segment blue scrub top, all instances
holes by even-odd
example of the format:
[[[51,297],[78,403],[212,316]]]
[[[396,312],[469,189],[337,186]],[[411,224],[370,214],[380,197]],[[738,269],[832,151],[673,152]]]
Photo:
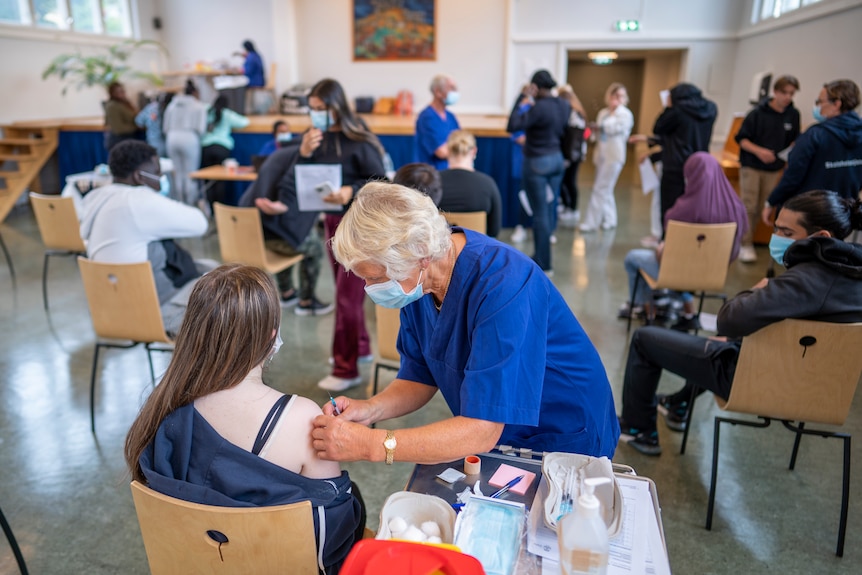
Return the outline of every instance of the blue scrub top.
[[[542,451],[560,451],[612,458],[620,432],[609,382],[597,351],[556,288],[533,261],[510,246],[469,230],[452,228],[466,235],[467,243],[456,262],[447,295],[439,314],[430,294],[402,309],[398,348],[402,360],[398,378],[439,387],[453,414],[505,424],[500,443]]]
[[[446,119],[444,121],[432,107],[428,105],[419,115],[416,120],[414,144],[414,161],[430,164],[438,170],[448,169],[448,160],[439,158],[434,155],[434,151],[447,141],[449,134],[461,128],[455,116],[446,109]]]
[[[265,74],[261,57],[257,52],[249,52],[246,56],[244,64],[244,73],[249,79],[248,87],[261,87],[265,86]]]

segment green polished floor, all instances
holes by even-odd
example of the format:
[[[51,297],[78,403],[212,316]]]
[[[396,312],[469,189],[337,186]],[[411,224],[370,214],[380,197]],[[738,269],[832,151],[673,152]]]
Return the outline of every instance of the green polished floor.
[[[140,349],[106,352],[97,392],[97,437],[89,429],[88,386],[94,339],[78,271],[71,259],[52,259],[49,286],[51,307],[50,322],[43,311],[40,285],[43,250],[32,213],[27,206],[16,208],[0,227],[17,270],[17,290],[13,290],[7,265],[0,259],[0,504],[13,528],[33,574],[136,574],[149,572],[132,503],[122,453],[124,434],[150,388],[144,352]],[[853,476],[845,558],[834,557],[839,512],[841,445],[837,440],[804,439],[796,472],[786,470],[793,436],[779,426],[764,430],[725,427],[714,531],[704,529],[711,456],[713,401],[699,401],[686,456],[677,455],[681,436],[658,424],[664,455],[648,458],[621,444],[614,459],[655,480],[662,509],[671,567],[675,573],[858,573],[862,562],[862,485],[858,473]],[[627,349],[625,323],[616,319],[616,310],[628,293],[621,259],[647,231],[648,202],[635,187],[623,182],[617,189],[621,225],[616,231],[584,235],[562,228],[557,231],[553,279],[601,353],[619,406],[622,375]],[[326,394],[314,385],[326,373],[333,318],[301,318],[286,312],[282,330],[285,344],[268,373],[268,383],[284,391],[303,394],[323,404]],[[403,488],[413,466],[353,463],[345,466],[361,486],[369,506],[370,527],[376,528],[380,506],[387,495]],[[762,261],[755,265],[732,264],[728,292],[755,284],[766,267],[766,250],[758,249]],[[415,425],[449,416],[446,405],[437,398],[420,412],[390,424],[395,428]],[[197,255],[218,256],[215,237],[185,243]],[[845,429],[862,437],[862,400],[857,398]],[[0,538],[0,574],[17,572],[5,539]],[[329,302],[333,291],[331,272],[325,271],[321,279],[320,298]],[[661,389],[674,390],[681,381],[667,375]],[[862,460],[858,439],[852,452],[857,469]],[[370,385],[348,392],[364,398]],[[156,368],[164,369],[168,357],[161,357]],[[362,366],[363,375],[370,378],[371,366]],[[503,230],[502,239],[508,240],[511,230]],[[373,333],[373,316],[367,323]]]

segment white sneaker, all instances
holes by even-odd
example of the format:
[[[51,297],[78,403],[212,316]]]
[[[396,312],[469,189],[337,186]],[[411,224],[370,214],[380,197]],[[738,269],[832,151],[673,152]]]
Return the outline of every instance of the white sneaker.
[[[366,355],[360,355],[358,358],[358,363],[363,364],[372,363],[375,357],[374,354],[370,354]],[[334,357],[330,356],[328,359],[328,365],[334,365]]]
[[[525,228],[520,225],[515,226],[515,227],[511,237],[511,241],[515,243],[520,243],[526,240],[527,234]]]
[[[557,239],[556,236],[552,234],[551,236],[550,234],[549,240],[551,244],[555,244],[557,243]]]
[[[322,389],[329,391],[343,391],[362,383],[362,377],[358,376],[353,378],[341,378],[331,375],[329,375],[318,382],[317,386]]]
[[[597,228],[584,224],[580,224],[578,227],[579,231],[583,233],[588,233],[595,232]]]
[[[755,249],[751,244],[747,246],[741,246],[739,253],[739,260],[744,263],[753,263],[757,261],[757,255]]]

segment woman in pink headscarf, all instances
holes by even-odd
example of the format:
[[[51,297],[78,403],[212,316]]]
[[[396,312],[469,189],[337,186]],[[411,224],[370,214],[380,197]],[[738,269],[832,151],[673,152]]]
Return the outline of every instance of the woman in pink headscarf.
[[[665,230],[669,220],[702,224],[737,223],[736,234],[730,260],[735,260],[739,251],[742,237],[749,226],[745,208],[715,158],[706,152],[697,152],[689,157],[684,165],[685,190],[665,215]],[[648,324],[654,320],[655,310],[652,304],[652,292],[644,282],[640,283],[638,294],[633,294],[635,279],[641,269],[653,277],[657,277],[664,243],[653,249],[632,249],[625,258],[624,265],[628,275],[632,306],[642,306]],[[691,294],[681,294],[684,302],[684,316],[673,328],[685,331],[697,327],[697,319],[694,315],[693,299]],[[627,317],[629,304],[625,304],[620,311],[621,317]]]

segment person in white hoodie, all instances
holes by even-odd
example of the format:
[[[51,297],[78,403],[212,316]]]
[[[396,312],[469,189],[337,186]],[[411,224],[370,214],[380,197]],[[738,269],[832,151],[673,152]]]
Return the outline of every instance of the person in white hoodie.
[[[605,230],[614,229],[617,225],[617,214],[614,193],[614,188],[626,159],[627,141],[633,127],[634,121],[631,111],[627,108],[628,98],[626,87],[619,83],[611,83],[605,94],[605,102],[607,106],[599,111],[596,122],[592,127],[597,134],[598,144],[594,159],[597,169],[591,198],[583,220],[579,226],[580,232],[591,232],[600,227]]]
[[[207,120],[207,107],[198,100],[198,92],[192,80],[187,80],[184,94],[175,96],[164,112],[162,128],[166,138],[166,146],[168,157],[173,161],[175,189],[173,198],[192,206],[196,205],[198,198],[197,184],[189,177],[189,173],[199,168],[201,161],[201,136],[206,132]]]
[[[173,238],[198,237],[205,233],[208,225],[207,218],[199,209],[182,204],[165,196],[167,178],[161,174],[156,149],[141,141],[129,140],[117,144],[109,153],[109,164],[114,183],[91,190],[83,195],[80,232],[87,243],[87,255],[92,261],[110,263],[136,263],[149,261],[152,266],[165,329],[170,334],[176,334],[184,314],[190,291],[198,277],[219,264],[208,260],[194,261],[188,253],[173,242]]]

